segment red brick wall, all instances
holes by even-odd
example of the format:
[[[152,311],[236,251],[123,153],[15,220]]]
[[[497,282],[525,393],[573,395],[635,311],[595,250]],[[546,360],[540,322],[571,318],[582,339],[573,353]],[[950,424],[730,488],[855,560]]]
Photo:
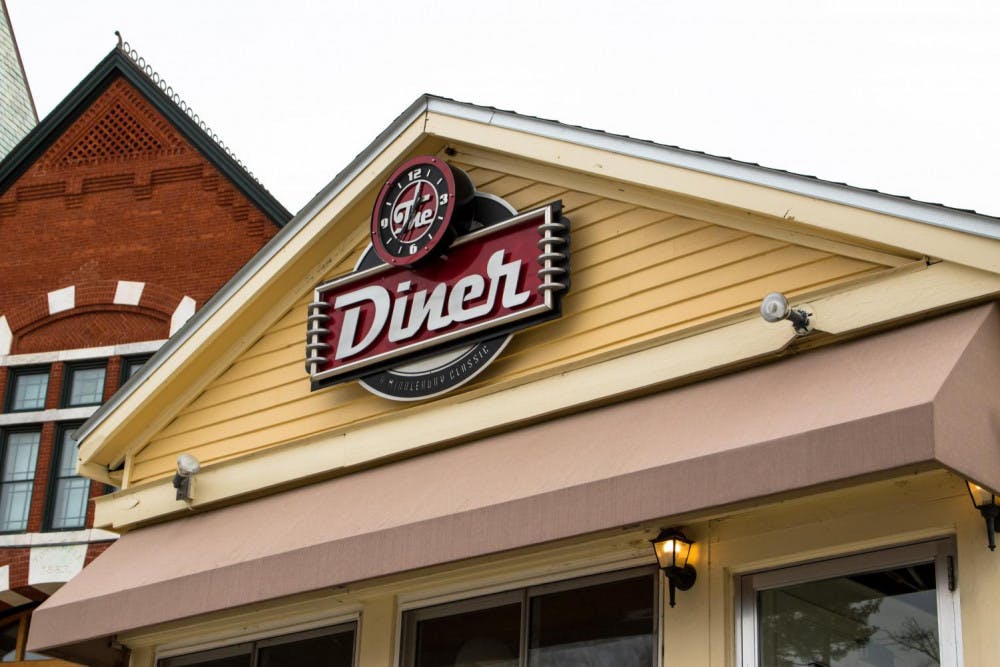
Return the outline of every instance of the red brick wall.
[[[87,348],[167,338],[171,316],[183,297],[192,297],[199,308],[277,232],[277,227],[185,140],[127,81],[119,77],[0,197],[0,314],[6,318],[13,333],[12,354]],[[43,423],[27,532],[42,531],[51,469],[59,431],[56,421]],[[10,586],[34,600],[37,592],[27,586],[30,548],[0,547],[0,566],[10,565]],[[59,408],[65,364],[55,361],[51,366],[45,408]],[[138,306],[113,304],[119,280],[145,283]],[[75,305],[71,310],[49,314],[48,292],[74,285]],[[108,359],[104,400],[118,388],[122,363],[120,356]],[[0,407],[7,389],[9,370],[0,365]],[[88,546],[87,564],[108,546],[108,542]],[[91,499],[105,492],[104,484],[91,482]],[[93,503],[90,504],[86,526],[93,526]]]
[[[92,105],[0,198],[0,284],[0,315],[6,316],[15,335],[13,353],[59,349],[77,346],[63,338],[80,320],[41,332],[40,322],[48,317],[47,292],[73,285],[77,286],[77,303],[99,300],[111,304],[117,280],[142,282],[157,303],[139,305],[158,310],[161,325],[167,321],[182,296],[189,295],[200,306],[277,231],[276,227],[203,157],[123,79],[118,79]],[[165,337],[164,327],[149,321],[149,311],[127,319],[120,311],[104,325],[90,317],[84,326],[100,331],[98,345]]]

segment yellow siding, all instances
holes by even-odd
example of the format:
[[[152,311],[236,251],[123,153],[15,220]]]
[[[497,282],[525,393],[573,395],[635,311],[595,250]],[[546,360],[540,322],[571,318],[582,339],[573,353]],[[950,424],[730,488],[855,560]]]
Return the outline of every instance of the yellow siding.
[[[480,190],[503,197],[520,210],[561,198],[571,225],[572,291],[565,297],[563,318],[516,335],[505,353],[476,380],[441,400],[461,400],[461,395],[502,383],[522,382],[608,355],[756,308],[763,294],[777,290],[793,295],[813,292],[884,271],[889,267],[673,214],[667,199],[659,211],[495,171],[466,167]],[[206,464],[314,435],[337,431],[419,406],[392,402],[373,396],[352,382],[311,393],[304,367],[304,339],[306,308],[312,294],[303,294],[294,307],[135,457],[131,483],[172,473],[178,452],[190,451]],[[361,251],[359,246],[349,259],[329,272],[330,277],[349,272]],[[363,225],[368,213],[362,210],[353,216]]]

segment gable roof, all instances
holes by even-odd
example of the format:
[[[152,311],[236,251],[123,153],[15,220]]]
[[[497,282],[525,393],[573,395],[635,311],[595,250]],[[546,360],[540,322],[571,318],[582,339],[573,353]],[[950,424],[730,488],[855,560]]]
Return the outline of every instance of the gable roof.
[[[1000,240],[1000,218],[915,200],[650,142],[424,94],[408,107],[296,215],[271,243],[242,268],[144,367],[120,392],[107,401],[77,432],[83,458],[91,460],[106,443],[85,441],[152,375],[181,348],[216,335],[214,329],[207,333],[199,331],[207,324],[251,298],[245,291],[261,285],[259,273],[263,270],[277,276],[274,261],[278,256],[302,258],[303,248],[313,240],[303,232],[322,211],[359,181],[376,178],[386,154],[401,150],[401,146],[415,147],[421,138],[435,137],[462,142],[463,127],[473,128],[468,132],[498,129],[549,142],[538,151],[559,147],[599,151],[611,161],[621,157],[641,166],[622,176],[624,168],[596,165],[598,176],[623,179],[640,187],[653,187],[731,206],[740,205],[735,201],[716,200],[710,184],[698,191],[687,189],[689,184],[649,180],[663,176],[643,173],[663,166],[787,194],[817,200],[876,214],[875,218],[862,216],[842,227],[836,215],[829,215],[819,228],[879,244],[891,245],[903,235],[898,226],[885,231],[874,229],[871,221],[905,220],[947,231],[920,240],[935,247],[932,254],[1000,273],[1000,257],[981,248],[974,252],[970,237]],[[503,146],[503,151],[573,169],[567,155],[518,153],[524,146]],[[781,218],[788,200],[753,203],[759,212]],[[808,225],[815,222],[806,215]]]
[[[42,156],[60,137],[119,76],[126,80],[148,100],[153,107],[169,121],[184,138],[263,212],[274,225],[281,228],[292,217],[291,213],[259,183],[176,94],[134,51],[127,51],[127,43],[120,43],[0,162],[0,193],[4,192]]]

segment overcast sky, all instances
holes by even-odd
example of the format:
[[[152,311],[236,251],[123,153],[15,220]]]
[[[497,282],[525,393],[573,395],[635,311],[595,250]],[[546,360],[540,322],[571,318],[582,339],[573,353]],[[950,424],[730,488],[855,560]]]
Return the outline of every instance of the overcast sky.
[[[44,117],[115,45],[117,28],[286,206],[295,213],[421,93],[425,92],[687,148],[1000,216],[1000,3],[983,0],[862,0],[764,0],[721,2],[470,1],[353,2],[178,0],[145,3],[135,0],[6,0],[39,113]]]

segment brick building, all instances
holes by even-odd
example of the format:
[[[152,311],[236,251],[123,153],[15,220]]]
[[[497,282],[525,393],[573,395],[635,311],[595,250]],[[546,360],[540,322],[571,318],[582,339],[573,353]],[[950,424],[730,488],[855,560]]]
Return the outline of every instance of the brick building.
[[[0,483],[0,661],[24,660],[23,640],[31,610],[111,544],[114,534],[93,529],[93,498],[122,483],[128,471],[120,468],[96,483],[76,475],[77,454],[72,432],[108,398],[291,217],[149,68],[141,68],[127,44],[120,44],[0,162]]]

